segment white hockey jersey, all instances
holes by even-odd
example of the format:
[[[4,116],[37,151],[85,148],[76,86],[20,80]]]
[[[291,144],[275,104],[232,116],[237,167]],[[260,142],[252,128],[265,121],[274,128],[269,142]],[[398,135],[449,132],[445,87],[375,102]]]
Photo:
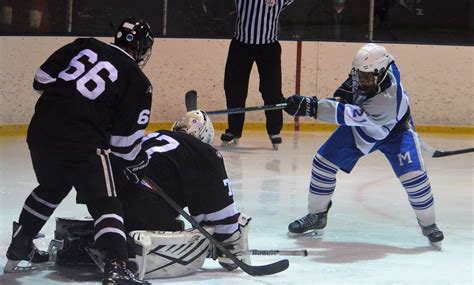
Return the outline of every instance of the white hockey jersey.
[[[386,80],[390,80],[389,87],[374,96],[368,98],[363,95],[353,94],[353,104],[346,104],[330,99],[323,99],[318,101],[318,108],[317,119],[325,122],[334,123],[343,126],[350,126],[357,147],[365,154],[369,153],[373,146],[379,141],[385,139],[407,112],[409,105],[409,98],[401,83],[399,70],[393,62],[387,70],[387,76]]]

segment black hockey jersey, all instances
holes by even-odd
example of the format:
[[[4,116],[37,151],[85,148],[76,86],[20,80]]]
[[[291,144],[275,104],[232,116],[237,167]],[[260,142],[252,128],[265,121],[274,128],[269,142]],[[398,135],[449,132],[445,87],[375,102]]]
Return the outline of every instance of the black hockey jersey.
[[[129,161],[134,159],[140,150],[140,142],[149,121],[152,98],[152,87],[150,82],[131,56],[119,47],[112,44],[107,44],[93,38],[80,38],[56,51],[42,64],[35,76],[33,86],[41,95],[36,105],[34,114],[28,130],[28,143],[75,150],[93,150],[97,148],[105,149],[110,148],[115,155]]]
[[[216,149],[188,134],[163,130],[149,134],[143,139],[142,147],[148,155],[150,160],[147,170],[147,176],[157,183],[167,194],[183,207],[188,207],[190,214],[196,217],[203,213],[210,213],[220,211],[230,205],[234,207],[233,194],[230,187],[222,156]],[[220,216],[214,219],[219,220]]]

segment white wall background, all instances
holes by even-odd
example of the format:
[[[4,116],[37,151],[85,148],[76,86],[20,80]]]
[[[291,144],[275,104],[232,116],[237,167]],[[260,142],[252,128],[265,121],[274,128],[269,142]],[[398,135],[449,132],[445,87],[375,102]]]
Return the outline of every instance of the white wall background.
[[[386,48],[394,55],[402,76],[402,82],[410,95],[413,115],[417,124],[441,126],[449,125],[462,126],[472,126],[474,121],[473,108],[473,69],[474,47],[414,45],[404,45],[386,44]],[[185,111],[184,95],[187,90],[193,89],[198,91],[198,105],[203,109],[208,111],[226,108],[223,87],[224,70],[229,40],[184,39],[156,39],[152,57],[144,70],[153,83],[154,91],[152,122],[163,122],[174,121]],[[74,39],[66,37],[0,37],[0,125],[29,124],[38,95],[32,88],[32,80],[37,69],[48,56],[58,48]],[[301,90],[302,94],[328,98],[350,72],[352,58],[362,43],[303,42],[303,46]],[[282,42],[283,93],[286,97],[295,91],[296,42]],[[251,76],[247,106],[263,105],[258,90],[258,73],[255,65]],[[246,114],[247,121],[264,122],[264,112],[252,112]],[[226,116],[216,116],[213,121],[226,121]],[[285,122],[292,122],[293,118],[285,115]],[[110,42],[111,38],[101,38],[106,42]],[[310,118],[302,122],[313,122]]]

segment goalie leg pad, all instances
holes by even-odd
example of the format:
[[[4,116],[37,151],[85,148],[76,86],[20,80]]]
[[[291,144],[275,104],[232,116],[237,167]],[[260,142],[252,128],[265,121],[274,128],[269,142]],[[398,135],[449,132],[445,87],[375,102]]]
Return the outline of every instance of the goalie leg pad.
[[[249,255],[239,255],[239,253],[247,251],[249,249],[248,240],[248,235],[250,228],[250,223],[252,218],[241,213],[238,219],[239,229],[235,232],[228,238],[221,243],[226,248],[232,253],[237,255],[237,257],[245,263],[251,265],[251,260]],[[230,271],[236,269],[237,265],[229,258],[221,254],[218,250],[218,261],[221,266],[225,269]]]
[[[135,253],[136,251],[135,261],[138,265],[139,269],[139,279],[145,279],[166,278],[184,276],[196,272],[203,264],[208,253],[209,240],[197,230],[190,230],[174,232],[154,231],[134,231],[129,234],[135,244]],[[212,228],[205,229],[212,234]]]

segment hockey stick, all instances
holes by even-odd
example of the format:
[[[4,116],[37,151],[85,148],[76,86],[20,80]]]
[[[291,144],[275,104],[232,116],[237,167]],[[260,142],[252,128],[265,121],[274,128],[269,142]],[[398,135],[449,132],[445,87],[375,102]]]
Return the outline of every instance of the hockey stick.
[[[285,103],[280,103],[278,104],[257,106],[240,108],[233,108],[220,110],[205,112],[209,115],[228,114],[235,114],[253,111],[257,111],[278,110],[283,109],[288,105]]]
[[[474,148],[469,148],[454,150],[447,151],[443,151],[437,150],[430,145],[417,133],[416,133],[420,142],[421,146],[421,149],[430,155],[431,157],[436,158],[444,157],[449,156],[474,152]]]
[[[206,112],[208,115],[229,114],[234,114],[246,112],[250,111],[273,110],[286,108],[287,104],[285,103],[279,103],[281,104],[269,105],[258,106],[243,108],[235,108]],[[474,152],[474,148],[470,148],[447,151],[436,150],[427,143],[418,135],[420,140],[422,149],[429,154],[432,158],[437,158]],[[185,102],[187,111],[193,110],[197,110],[197,92],[193,90],[189,90],[185,95]]]
[[[432,155],[433,158],[436,158],[449,156],[461,154],[467,153],[474,152],[474,148],[465,148],[467,149],[463,149],[448,151],[440,151],[436,150]]]
[[[298,250],[265,250],[251,249],[245,251],[237,252],[236,255],[270,255],[291,256],[302,256],[307,257],[308,253],[306,249]]]
[[[186,219],[195,228],[199,230],[206,238],[239,267],[245,272],[250,275],[255,276],[271,275],[285,270],[289,267],[289,261],[286,259],[278,261],[274,263],[259,266],[255,266],[249,265],[241,261],[210,234],[198,223],[188,214],[173,200],[155,183],[149,178],[145,177],[142,182],[142,183],[149,191],[158,195],[162,197],[169,205]]]
[[[185,101],[186,111],[188,112],[193,110],[197,110],[197,93],[195,90],[191,90],[185,93]]]
[[[285,108],[287,104],[285,103],[281,103],[279,104],[258,106],[242,108],[233,108],[213,111],[205,112],[209,115],[230,114],[245,113],[243,112],[255,111],[276,110]],[[191,90],[185,93],[185,103],[187,111],[196,110],[197,108],[197,93],[195,90]]]

